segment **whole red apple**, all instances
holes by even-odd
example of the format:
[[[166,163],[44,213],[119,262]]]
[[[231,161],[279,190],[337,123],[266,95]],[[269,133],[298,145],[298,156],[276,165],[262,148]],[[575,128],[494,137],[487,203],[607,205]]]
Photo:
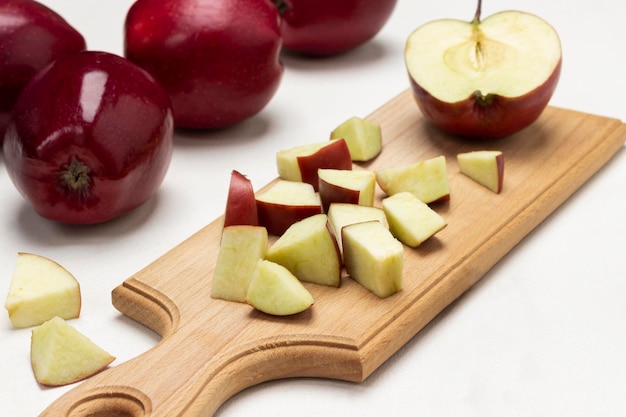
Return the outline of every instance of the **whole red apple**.
[[[58,57],[66,53],[84,50],[86,46],[83,36],[54,11],[43,5],[33,0],[1,0],[0,5],[0,144],[3,138],[5,129],[12,109],[20,93],[28,81],[40,70]]]
[[[24,89],[17,102],[7,130],[3,146],[6,167],[10,177],[19,191],[41,216],[64,223],[86,224],[103,222],[130,211],[148,200],[160,185],[168,169],[173,149],[173,119],[170,98],[148,73],[122,57],[105,52],[83,51],[62,56],[37,74]]]
[[[283,44],[286,49],[305,54],[319,56],[328,56],[343,53],[358,47],[371,39],[381,30],[388,20],[396,6],[397,0],[319,0],[315,1],[307,0],[274,0],[283,17],[281,30],[283,38]]]
[[[274,95],[282,78],[283,66],[279,59],[281,40],[278,12],[270,0],[137,0],[127,14],[125,26],[125,56],[152,74],[167,91],[173,102],[175,125],[184,128],[205,129],[227,127],[254,116],[264,108]]]

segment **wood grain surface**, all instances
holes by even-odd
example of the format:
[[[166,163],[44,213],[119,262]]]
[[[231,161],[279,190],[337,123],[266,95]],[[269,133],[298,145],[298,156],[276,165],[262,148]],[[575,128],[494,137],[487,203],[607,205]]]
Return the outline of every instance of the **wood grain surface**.
[[[153,348],[138,357],[111,368],[83,382],[48,407],[41,416],[129,416],[180,417],[211,416],[228,398],[248,387],[270,380],[293,377],[319,377],[359,382],[364,380],[447,306],[470,288],[498,261],[610,159],[626,142],[626,126],[620,120],[549,107],[535,124],[510,138],[491,142],[467,142],[442,134],[424,121],[407,90],[367,117],[381,125],[385,148],[374,161],[354,167],[372,169],[401,165],[440,155],[447,156],[451,201],[432,205],[447,221],[449,226],[417,249],[406,248],[403,291],[382,300],[344,276],[340,289],[306,284],[317,302],[305,313],[289,317],[271,317],[255,311],[250,306],[210,298],[211,279],[218,250],[223,218],[219,218],[112,290],[113,305],[121,312],[161,334],[162,340]],[[476,149],[500,149],[506,162],[503,193],[495,194],[459,173],[455,154]],[[379,190],[377,204],[383,196]]]

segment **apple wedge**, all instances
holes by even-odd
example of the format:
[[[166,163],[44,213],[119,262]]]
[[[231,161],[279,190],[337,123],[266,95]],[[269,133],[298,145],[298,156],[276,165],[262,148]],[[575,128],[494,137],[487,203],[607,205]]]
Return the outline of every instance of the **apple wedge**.
[[[503,185],[504,171],[504,159],[501,151],[493,150],[481,150],[462,153],[457,154],[457,160],[460,172],[467,176],[473,180],[489,189],[495,193],[500,193]]]
[[[378,221],[387,228],[388,224],[385,214],[382,208],[359,205],[344,203],[334,203],[329,206],[328,215],[329,223],[337,241],[339,247],[342,252],[342,235],[341,231],[346,225],[369,221]]]
[[[375,194],[376,178],[375,172],[367,170],[348,170],[326,169],[321,169],[318,171],[319,183],[318,190],[323,209],[326,213],[331,203],[342,203],[357,204],[367,206],[373,206]]]
[[[232,225],[258,225],[258,217],[255,194],[251,181],[247,177],[234,169],[231,174],[227,199],[224,217],[224,227]]]
[[[265,227],[248,225],[231,225],[223,228],[221,238],[220,245],[212,281],[211,297],[229,301],[244,302],[249,285],[259,260],[264,258],[268,247],[268,233]]]
[[[39,325],[56,316],[66,319],[71,319],[79,317],[81,309],[81,296],[80,285],[73,275],[59,264],[45,257],[29,253],[18,253],[17,261],[5,304],[13,328],[24,328]]]
[[[447,226],[447,222],[438,213],[411,193],[407,192],[401,192],[385,198],[382,201],[382,206],[388,221],[389,229],[393,235],[403,243],[410,247],[417,247],[426,240]]]
[[[381,169],[376,172],[376,180],[382,190],[389,196],[393,195],[400,192],[411,192],[423,202],[427,204],[435,202],[450,200],[450,190],[448,180],[446,160],[444,156],[441,155],[436,157],[410,164]]]
[[[326,214],[317,214],[295,223],[268,248],[265,258],[270,261],[277,263],[285,267],[301,281],[336,287],[340,287],[342,262],[338,245],[329,225]]]
[[[306,310],[312,306],[314,302],[313,296],[289,270],[281,265],[267,260],[260,260],[258,264],[248,290],[246,298],[246,302],[254,308],[267,314],[279,316],[284,316],[296,314]]]
[[[364,162],[369,161],[378,155],[382,149],[382,135],[380,125],[368,120],[355,116],[348,119],[336,127],[330,134],[330,139],[333,140],[342,138],[346,141],[351,157],[353,161]]]
[[[528,126],[537,119],[549,102],[555,90],[560,76],[562,61],[562,50],[558,32],[547,22],[536,15],[514,10],[499,12],[481,20],[481,0],[472,21],[464,21],[453,19],[442,19],[429,22],[415,29],[408,37],[405,47],[405,62],[415,100],[426,120],[448,133],[475,139],[490,139],[506,137]]]
[[[349,150],[345,140],[341,139],[322,142],[299,146],[277,152],[276,161],[279,177],[284,180],[298,182],[304,182],[312,185],[316,192],[318,185],[318,169],[323,168],[343,169],[347,170],[352,169],[352,162]]]
[[[36,379],[40,384],[48,386],[58,386],[70,384],[82,380],[103,370],[113,362],[115,358],[61,318],[55,317],[32,330],[30,355],[32,368]]]
[[[342,235],[344,259],[346,270],[350,277],[379,297],[386,298],[401,290],[402,286],[404,247],[380,221],[369,221],[347,225],[342,228]]]
[[[320,200],[312,185],[304,182],[297,182],[282,180],[277,180],[276,182],[256,196],[256,200],[259,222],[259,224],[266,227],[269,233],[276,235],[282,235],[292,224],[305,218],[313,215],[322,213],[322,208]]]

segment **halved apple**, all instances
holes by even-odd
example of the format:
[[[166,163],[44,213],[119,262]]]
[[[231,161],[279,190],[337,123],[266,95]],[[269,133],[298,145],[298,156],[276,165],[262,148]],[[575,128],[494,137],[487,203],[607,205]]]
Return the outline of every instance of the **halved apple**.
[[[312,295],[292,273],[286,268],[276,263],[266,260],[259,261],[246,296],[246,302],[253,307],[258,310],[268,314],[280,316],[292,315],[305,311],[313,305],[314,299]]]
[[[346,270],[350,277],[358,282],[364,287],[381,298],[389,297],[402,289],[404,247],[380,221],[370,221],[347,225],[342,228],[342,235],[344,259]]]
[[[84,379],[105,369],[115,358],[61,318],[54,317],[33,330],[32,333],[30,354],[31,358],[31,365],[36,379],[40,384],[48,386],[58,386],[70,384]]]
[[[317,214],[295,223],[268,248],[266,255],[266,259],[279,264],[287,268],[301,281],[336,287],[340,287],[342,265],[341,256],[337,242],[329,226],[327,216],[323,214]]]
[[[378,207],[358,205],[345,203],[334,203],[330,205],[328,212],[328,219],[341,252],[343,248],[342,241],[342,230],[346,225],[369,221],[378,221],[388,229],[387,220],[383,209]]]
[[[268,233],[265,227],[248,225],[232,225],[223,228],[221,238],[220,245],[212,281],[211,297],[229,301],[244,302],[249,285],[259,260],[264,258],[268,245]]]
[[[29,253],[18,253],[17,261],[5,304],[11,322],[14,328],[24,328],[39,325],[56,316],[66,319],[71,319],[79,317],[81,309],[81,293],[79,283],[71,273],[59,264],[45,257]]]
[[[258,216],[256,204],[255,193],[251,181],[245,176],[234,169],[231,174],[227,199],[224,217],[224,227],[232,225],[258,225]]]
[[[385,198],[382,201],[382,206],[387,218],[389,229],[393,235],[406,245],[412,247],[416,247],[435,234],[444,228],[447,224],[446,220],[435,211],[416,197],[414,194],[407,192],[401,192]]]
[[[486,187],[495,193],[500,193],[502,189],[504,173],[504,159],[501,151],[493,150],[481,150],[457,154],[457,160],[460,172],[464,174],[478,183]]]
[[[378,184],[385,193],[390,196],[400,192],[410,192],[417,196],[421,201],[427,204],[435,202],[450,200],[450,190],[448,181],[446,161],[444,155],[440,156],[406,165],[396,166],[382,169],[376,172],[376,179]]]
[[[279,177],[284,180],[299,182],[304,182],[312,185],[316,192],[318,187],[318,169],[323,168],[343,169],[347,170],[352,169],[352,162],[349,150],[346,141],[342,139],[322,142],[299,146],[292,148],[279,151],[276,155],[276,160]]]
[[[265,226],[270,233],[276,235],[281,235],[294,223],[305,218],[313,215],[322,213],[322,208],[320,200],[312,185],[308,183],[282,180],[277,180],[274,184],[257,195],[256,200],[259,222],[260,225]]]
[[[382,136],[381,129],[379,125],[369,120],[354,116],[341,123],[331,132],[330,137],[331,140],[344,138],[346,142],[353,161],[365,162],[370,160],[377,156],[382,150]]]
[[[326,169],[321,169],[318,171],[319,183],[318,190],[323,209],[326,213],[331,203],[343,203],[358,204],[368,206],[372,206],[374,202],[376,181],[376,177],[375,172],[367,170],[348,170]]]
[[[549,102],[556,88],[560,74],[562,61],[562,49],[558,34],[550,24],[538,16],[520,11],[502,11],[481,20],[481,0],[472,21],[444,19],[429,22],[419,27],[409,35],[405,47],[405,61],[416,102],[425,118],[445,132],[469,138],[489,139],[506,137],[526,127],[537,119]]]

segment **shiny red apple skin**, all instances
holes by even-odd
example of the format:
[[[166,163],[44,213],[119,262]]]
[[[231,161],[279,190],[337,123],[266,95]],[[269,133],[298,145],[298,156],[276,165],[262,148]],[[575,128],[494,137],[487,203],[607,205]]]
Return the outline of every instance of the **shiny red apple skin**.
[[[39,71],[58,57],[67,53],[80,51],[86,49],[86,42],[81,34],[57,13],[46,6],[33,0],[1,0],[0,5],[0,142],[1,144],[11,111],[20,93],[29,80]]]
[[[278,5],[283,18],[282,25],[283,44],[285,49],[313,56],[329,56],[344,53],[354,49],[372,39],[386,24],[396,6],[397,0],[319,0],[315,1],[307,0],[274,0]]]
[[[173,103],[176,127],[198,129],[224,128],[236,124],[257,114],[270,102],[278,88],[283,75],[283,65],[279,58],[282,42],[278,12],[270,0],[138,0],[130,9],[126,17],[125,28],[125,56],[152,74],[169,93]]]
[[[173,149],[173,116],[169,97],[150,75],[124,58],[105,52],[84,51],[63,56],[35,76],[20,95],[3,144],[6,168],[17,189],[42,217],[65,223],[88,224],[104,222],[128,212],[144,203],[156,192],[167,172]]]
[[[541,85],[524,95],[517,97],[508,97],[493,95],[488,104],[481,103],[480,99],[473,95],[462,101],[451,103],[442,101],[434,97],[419,85],[409,76],[411,88],[416,102],[425,119],[446,133],[473,140],[492,140],[505,138],[521,130],[536,121],[548,104],[557,86],[560,76],[562,61],[561,59],[549,78]]]
[[[259,225],[255,193],[251,182],[246,176],[235,170],[232,170],[224,217],[224,223],[223,227],[227,227],[233,225],[248,225],[257,226]]]
[[[318,169],[322,168],[335,169],[343,169],[348,170],[352,169],[352,159],[345,139],[329,140],[327,145],[321,148],[312,154],[304,156],[299,156],[297,160],[303,182],[311,184],[316,192],[319,190],[319,182]]]

